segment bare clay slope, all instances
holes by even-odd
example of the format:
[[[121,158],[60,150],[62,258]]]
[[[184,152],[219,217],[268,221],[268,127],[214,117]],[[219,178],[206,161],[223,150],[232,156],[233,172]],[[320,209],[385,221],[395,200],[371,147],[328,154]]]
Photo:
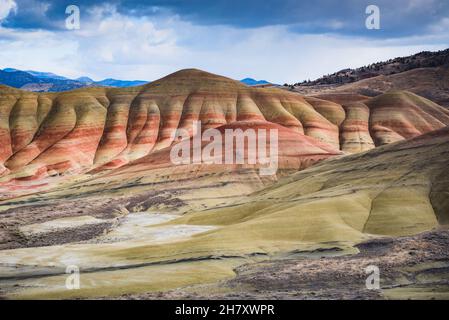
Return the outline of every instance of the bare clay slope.
[[[390,90],[405,90],[410,91],[433,101],[447,108],[449,107],[449,66],[433,68],[425,68],[417,69],[394,75],[385,76],[381,76],[370,79],[363,80],[356,83],[344,86],[338,89],[340,91],[364,93],[371,91],[379,93],[387,92]]]
[[[220,225],[224,228],[209,237],[218,241],[229,241],[232,245],[239,246],[234,237],[243,243],[265,243],[270,240],[274,243],[328,243],[345,241],[356,242],[370,235],[381,235],[398,236],[415,234],[449,223],[449,176],[447,170],[449,166],[449,127],[411,140],[386,146],[361,154],[330,160],[301,172],[253,195],[238,204],[199,213],[187,215],[180,220],[184,223]]]
[[[381,75],[371,78],[362,80],[352,83],[340,85],[295,87],[295,91],[305,95],[314,95],[319,96],[325,99],[330,95],[353,94],[358,94],[370,96],[374,96],[385,93],[392,90],[404,90],[409,91],[431,100],[446,108],[449,108],[449,66],[432,68],[421,68],[391,75]]]

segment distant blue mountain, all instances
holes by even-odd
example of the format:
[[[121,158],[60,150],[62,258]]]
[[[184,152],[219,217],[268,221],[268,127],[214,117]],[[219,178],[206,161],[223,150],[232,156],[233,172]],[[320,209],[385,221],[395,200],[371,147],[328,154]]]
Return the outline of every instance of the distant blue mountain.
[[[39,84],[43,82],[43,80],[35,77],[30,74],[26,72],[21,71],[9,68],[2,70],[0,70],[0,83],[9,86],[17,88],[20,88],[30,83],[37,83]]]
[[[242,80],[239,81],[249,86],[262,85],[269,84],[271,83],[265,80],[256,80],[252,78],[246,78]]]
[[[27,70],[23,72],[26,72],[38,78],[43,79],[48,79],[65,80],[71,80],[71,79],[48,72],[39,72],[37,71]]]
[[[29,70],[24,71],[12,68],[6,68],[1,71],[12,73],[13,72],[25,72],[37,78],[42,79],[47,79],[66,80],[71,80],[67,78],[62,76],[57,75],[53,73],[47,72],[41,72]]]
[[[30,71],[23,71],[12,68],[6,68],[0,71],[0,84],[2,84],[31,91],[40,91],[57,92],[71,90],[84,87],[102,86],[115,87],[129,87],[142,85],[148,83],[148,81],[135,80],[131,81],[125,80],[107,79],[97,82],[88,77],[82,77],[75,79],[71,79],[48,72]]]
[[[142,85],[148,83],[148,81],[136,80],[129,81],[125,80],[107,79],[95,83],[103,86],[118,87],[129,87]]]
[[[15,72],[20,71],[20,70],[12,68],[6,68],[1,71],[8,72]]]
[[[89,84],[95,83],[96,82],[92,79],[88,77],[84,76],[82,77],[80,77],[74,80],[84,83]]]

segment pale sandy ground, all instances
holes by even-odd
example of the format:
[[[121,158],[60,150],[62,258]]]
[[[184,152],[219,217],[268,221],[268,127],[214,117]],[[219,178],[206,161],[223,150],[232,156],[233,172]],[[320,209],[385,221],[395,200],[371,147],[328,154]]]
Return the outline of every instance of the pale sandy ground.
[[[194,268],[218,269],[209,278],[213,280],[231,275],[232,271],[227,267],[219,266],[213,261],[158,266],[150,263],[121,260],[114,257],[114,252],[130,249],[144,245],[161,245],[178,241],[188,238],[194,235],[215,229],[211,226],[179,225],[160,225],[180,217],[176,215],[143,212],[128,214],[109,232],[92,240],[69,244],[7,250],[0,251],[0,273],[1,293],[12,298],[30,297],[49,298],[69,297],[77,292],[69,292],[65,287],[65,278],[64,270],[67,266],[76,265],[85,273],[83,280],[84,297],[89,297],[96,289],[103,293],[126,292],[136,290],[150,290],[154,287],[162,288],[166,285],[171,288],[170,284],[163,283],[167,277],[177,279],[176,283],[186,284],[195,283],[195,277],[189,276]],[[50,232],[57,230],[64,230],[67,234],[86,224],[95,224],[102,220],[90,217],[83,216],[79,217],[57,219],[39,224],[29,225],[23,229],[30,234]],[[188,274],[182,273],[183,268]]]
[[[189,237],[189,236],[214,229],[212,226],[176,225],[156,227],[154,226],[179,218],[179,215],[167,214],[158,214],[144,212],[140,213],[129,213],[121,224],[110,232],[103,236],[97,238],[92,241],[96,242],[105,243],[124,241],[140,241],[144,242],[149,240],[153,243],[164,243],[168,241],[177,240]]]
[[[26,237],[31,237],[54,232],[63,231],[69,229],[74,229],[86,226],[102,224],[106,222],[104,219],[99,219],[89,216],[78,216],[76,217],[69,217],[58,219],[48,221],[43,223],[39,223],[21,226],[19,227],[19,231]]]
[[[443,228],[411,237],[373,239],[356,246],[355,250],[334,248],[287,252],[273,256],[261,255],[250,258],[236,257],[206,258],[198,260],[181,260],[162,263],[140,263],[117,260],[114,253],[123,248],[127,250],[139,245],[153,243],[161,245],[182,240],[212,229],[210,226],[177,225],[163,224],[177,219],[178,215],[146,213],[131,213],[111,232],[92,240],[70,245],[8,250],[0,252],[1,295],[5,298],[37,298],[42,299],[79,298],[156,299],[449,299],[449,232]],[[66,290],[65,283],[67,276],[62,267],[69,264],[81,265],[81,290]],[[366,275],[365,268],[370,265],[377,265],[381,272],[381,290],[368,290],[365,285]],[[83,217],[71,221],[78,226],[83,219],[88,223],[93,220]],[[57,220],[44,224],[60,227]],[[98,247],[99,243],[111,256],[105,255]],[[64,218],[62,222],[67,228],[68,222]],[[43,227],[33,226],[39,231]]]

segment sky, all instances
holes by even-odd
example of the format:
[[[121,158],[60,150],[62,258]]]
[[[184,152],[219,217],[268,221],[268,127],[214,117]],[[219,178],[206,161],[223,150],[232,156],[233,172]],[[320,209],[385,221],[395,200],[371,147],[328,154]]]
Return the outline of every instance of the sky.
[[[404,56],[427,50],[433,51],[449,48],[449,1],[445,0],[271,0],[156,0],[152,1],[138,0],[69,0],[0,0],[0,68],[10,67],[19,69],[51,72],[72,78],[88,76],[96,80],[111,78],[134,80],[155,80],[180,69],[196,68],[237,79],[250,77],[282,84],[311,79],[349,67],[353,68],[399,56]],[[66,23],[68,5],[76,5],[80,11],[80,29],[68,29]],[[380,29],[368,29],[365,24],[371,13],[365,11],[370,4],[379,7]]]

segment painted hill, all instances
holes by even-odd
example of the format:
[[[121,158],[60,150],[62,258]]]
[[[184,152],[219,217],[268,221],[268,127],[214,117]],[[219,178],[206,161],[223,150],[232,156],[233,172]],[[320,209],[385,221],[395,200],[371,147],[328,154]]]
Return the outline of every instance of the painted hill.
[[[303,169],[320,160],[346,152],[353,153],[368,150],[378,146],[414,137],[449,125],[449,112],[428,100],[408,92],[393,92],[371,99],[363,97],[361,101],[341,104],[322,99],[307,97],[273,88],[252,88],[230,79],[198,70],[190,69],[177,72],[145,86],[121,89],[105,88],[90,88],[61,93],[31,93],[5,87],[0,88],[0,146],[0,166],[2,186],[1,191],[7,193],[12,190],[34,189],[36,185],[45,184],[46,179],[114,169],[135,161],[151,162],[156,153],[173,145],[174,134],[178,128],[192,132],[193,119],[201,121],[204,129],[225,127],[230,125],[244,128],[255,125],[260,127],[276,125],[282,127],[280,157],[287,156],[280,169]]]

